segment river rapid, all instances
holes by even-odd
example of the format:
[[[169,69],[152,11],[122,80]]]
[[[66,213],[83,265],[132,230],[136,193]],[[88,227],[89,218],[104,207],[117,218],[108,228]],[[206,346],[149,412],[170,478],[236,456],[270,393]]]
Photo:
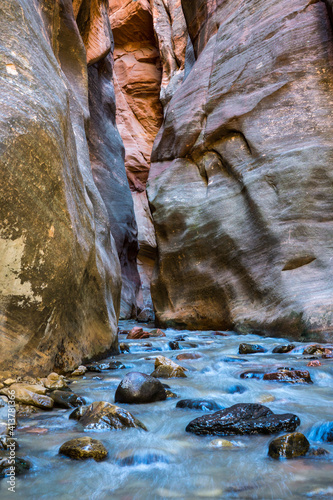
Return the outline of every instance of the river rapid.
[[[312,498],[333,498],[333,443],[317,443],[315,427],[333,420],[333,359],[320,359],[322,366],[306,368],[309,358],[302,355],[305,343],[294,343],[297,347],[289,354],[272,354],[273,347],[289,343],[285,339],[265,338],[254,335],[241,335],[231,332],[225,337],[202,331],[180,331],[166,329],[166,337],[137,340],[127,340],[120,335],[120,342],[125,342],[131,350],[115,357],[125,365],[126,369],[110,370],[99,373],[88,372],[70,384],[72,391],[85,398],[89,404],[96,400],[114,403],[114,394],[121,379],[131,370],[149,374],[154,371],[154,357],[162,353],[188,369],[186,378],[174,378],[160,381],[168,384],[177,397],[149,404],[120,404],[146,425],[149,432],[136,429],[81,432],[77,421],[68,418],[72,410],[55,409],[49,412],[44,411],[20,420],[15,435],[20,446],[17,454],[30,460],[34,466],[27,474],[16,478],[16,494],[8,492],[5,478],[0,483],[0,498],[4,500],[11,498],[33,499],[146,500],[173,498],[191,500],[195,498],[289,499]],[[224,407],[239,403],[260,403],[266,405],[275,413],[293,413],[299,416],[301,423],[297,430],[306,435],[312,445],[322,446],[331,453],[327,456],[274,460],[268,456],[268,444],[274,436],[226,436],[234,447],[213,448],[210,443],[218,436],[199,436],[185,432],[185,428],[190,421],[204,414],[202,410],[176,408],[177,400],[199,398],[213,400]],[[87,435],[103,442],[109,453],[107,459],[102,462],[92,460],[78,461],[59,455],[59,448],[66,440]],[[314,384],[299,385],[253,379],[241,379],[240,374],[245,371],[272,371],[279,367],[308,369]],[[238,350],[241,342],[258,343],[268,349],[267,353],[239,355]],[[203,355],[199,359],[178,361],[174,358],[181,352],[195,352]],[[187,336],[185,340],[178,343],[182,350],[171,350],[168,343],[181,335]],[[137,325],[132,322],[121,322],[120,329],[128,329]],[[122,459],[127,456],[133,456],[132,465],[124,465]],[[36,429],[44,429],[42,434],[30,432]]]

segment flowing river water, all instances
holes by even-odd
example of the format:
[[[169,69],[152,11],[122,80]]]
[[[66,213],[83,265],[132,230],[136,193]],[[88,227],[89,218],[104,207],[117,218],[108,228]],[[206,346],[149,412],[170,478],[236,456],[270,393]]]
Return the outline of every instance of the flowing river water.
[[[333,498],[333,443],[316,443],[315,427],[333,420],[333,359],[321,360],[322,366],[306,368],[308,361],[302,354],[305,343],[294,343],[297,348],[287,354],[272,354],[273,347],[287,344],[286,339],[264,338],[254,335],[239,335],[228,331],[228,337],[216,336],[210,332],[167,330],[166,337],[137,340],[124,340],[131,350],[116,357],[127,368],[97,373],[87,372],[85,376],[73,381],[70,386],[73,392],[84,397],[88,403],[101,400],[113,403],[116,387],[127,372],[137,371],[149,374],[154,370],[154,356],[161,354],[174,360],[179,352],[198,352],[202,358],[177,362],[188,369],[186,378],[174,378],[160,381],[168,384],[177,397],[149,404],[120,404],[145,424],[149,432],[136,429],[82,432],[77,421],[68,418],[72,410],[55,409],[50,412],[42,412],[20,420],[16,435],[20,448],[18,455],[28,458],[34,466],[26,475],[16,477],[16,494],[8,492],[5,478],[0,483],[0,498],[4,500],[15,497],[27,500],[33,499],[148,500],[167,498],[191,499],[200,498],[292,499],[307,498]],[[185,427],[191,420],[204,414],[202,410],[176,408],[177,401],[189,398],[201,398],[213,400],[225,407],[238,403],[263,403],[275,413],[294,413],[300,417],[301,423],[297,430],[305,434],[313,445],[320,445],[330,452],[328,456],[275,460],[268,456],[268,445],[273,436],[225,436],[235,447],[214,448],[210,444],[217,436],[199,436],[185,432]],[[103,442],[109,453],[105,462],[75,461],[58,454],[59,447],[68,439],[88,435]],[[309,370],[314,384],[297,385],[253,379],[240,379],[240,373],[251,370],[269,371],[282,366]],[[258,343],[267,348],[269,352],[239,356],[238,349],[240,342]],[[179,343],[182,350],[171,350],[168,342],[183,334],[187,338]],[[123,465],[121,458],[129,454],[134,456],[132,465]],[[132,322],[122,322],[120,326],[127,329],[136,325]],[[35,428],[48,429],[42,434],[30,433]]]

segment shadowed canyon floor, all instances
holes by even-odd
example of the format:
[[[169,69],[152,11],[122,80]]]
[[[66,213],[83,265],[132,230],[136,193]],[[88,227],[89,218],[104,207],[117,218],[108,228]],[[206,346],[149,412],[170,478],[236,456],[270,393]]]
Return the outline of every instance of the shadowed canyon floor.
[[[18,455],[27,458],[32,464],[32,469],[24,476],[18,476],[16,490],[21,499],[72,499],[79,495],[81,499],[104,499],[135,500],[169,498],[248,498],[273,499],[332,498],[333,454],[333,442],[320,442],[320,429],[325,429],[325,422],[332,422],[333,384],[333,360],[320,348],[307,348],[308,354],[302,354],[307,344],[294,342],[294,348],[287,353],[271,352],[287,344],[284,339],[237,335],[233,332],[216,332],[180,331],[167,329],[164,336],[139,339],[126,339],[126,335],[120,334],[121,355],[103,361],[104,369],[109,361],[114,369],[118,361],[118,369],[95,372],[88,371],[81,377],[71,378],[70,389],[89,403],[103,401],[113,404],[117,387],[128,372],[140,372],[149,375],[154,371],[155,357],[163,356],[186,368],[186,378],[159,379],[177,396],[147,404],[116,404],[131,413],[146,426],[149,432],[136,428],[121,430],[84,431],[80,422],[68,418],[73,409],[55,409],[34,414],[27,418],[20,417],[15,436],[20,446]],[[256,403],[264,405],[275,414],[294,414],[301,419],[296,431],[304,434],[310,442],[310,450],[319,446],[331,453],[324,456],[307,456],[291,460],[275,460],[268,456],[268,447],[271,440],[286,433],[284,431],[270,435],[251,435],[203,436],[185,432],[186,426],[194,419],[240,403]],[[100,440],[108,452],[107,458],[101,462],[72,460],[59,454],[59,449],[66,441],[84,436]],[[308,371],[313,384],[292,384],[271,380],[263,380],[263,373],[276,373],[280,368]],[[177,402],[186,399],[198,399],[211,401],[201,404],[201,409],[176,407]],[[268,351],[245,354],[239,354],[239,344],[259,344]],[[12,498],[4,479],[0,484],[2,499]],[[121,322],[120,330],[129,330],[136,324],[132,322]],[[156,334],[156,330],[144,326],[144,330]]]

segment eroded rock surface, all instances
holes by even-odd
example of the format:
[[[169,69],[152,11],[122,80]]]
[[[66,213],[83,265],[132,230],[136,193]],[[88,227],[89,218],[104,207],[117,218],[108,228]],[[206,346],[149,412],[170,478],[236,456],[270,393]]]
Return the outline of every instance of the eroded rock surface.
[[[158,242],[158,264],[152,280],[152,295],[159,325],[196,329],[230,329],[295,338],[330,339],[333,331],[332,300],[333,296],[332,255],[332,168],[332,65],[333,49],[332,30],[327,9],[331,2],[254,0],[221,1],[183,0],[182,5],[197,61],[168,104],[164,122],[154,144],[148,191]]]
[[[0,316],[1,342],[0,369],[47,374],[55,367],[69,372],[85,358],[116,348],[116,326],[119,314],[121,279],[119,261],[115,243],[110,231],[113,222],[93,179],[86,135],[89,117],[87,64],[107,65],[105,58],[111,47],[110,30],[107,13],[107,5],[104,0],[74,1],[74,8],[71,0],[2,0],[0,10],[1,93],[0,140],[0,161],[2,173],[0,215]],[[120,152],[109,152],[103,170],[112,169],[112,161]],[[122,203],[126,204],[126,193],[123,189]],[[106,120],[112,121],[112,108]],[[96,123],[92,114],[91,128]]]

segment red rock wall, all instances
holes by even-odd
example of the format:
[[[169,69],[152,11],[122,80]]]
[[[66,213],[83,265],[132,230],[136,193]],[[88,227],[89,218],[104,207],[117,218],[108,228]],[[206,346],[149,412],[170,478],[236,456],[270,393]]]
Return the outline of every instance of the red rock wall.
[[[332,2],[274,0],[183,0],[182,4],[196,59],[186,79],[173,96],[166,110],[165,120],[154,144],[148,189],[158,244],[158,266],[152,284],[152,294],[159,324],[191,328],[234,328],[241,331],[299,338],[331,339],[333,331],[332,218],[332,147],[333,39],[328,9]]]

